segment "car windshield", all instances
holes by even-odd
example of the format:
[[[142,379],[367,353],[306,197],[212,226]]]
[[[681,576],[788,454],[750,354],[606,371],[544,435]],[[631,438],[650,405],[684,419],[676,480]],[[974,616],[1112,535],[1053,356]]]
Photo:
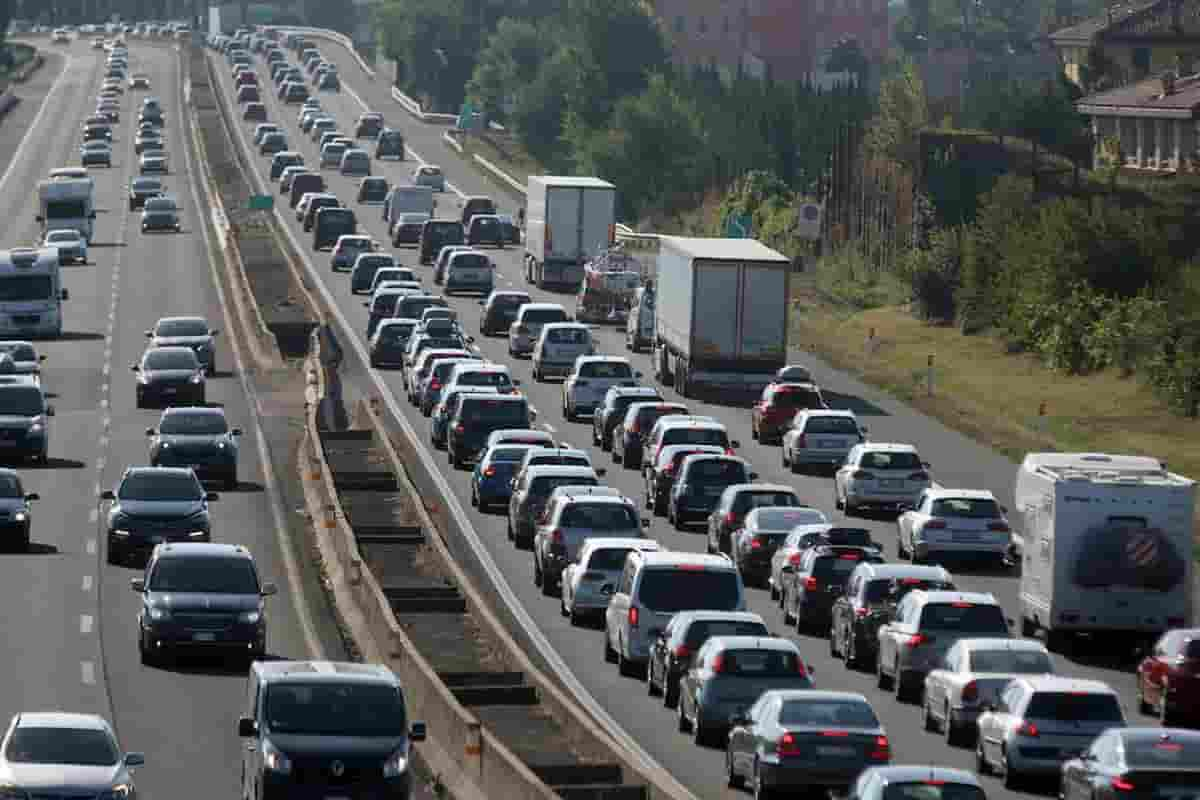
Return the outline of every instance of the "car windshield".
[[[879,722],[870,705],[864,702],[833,700],[802,700],[796,699],[783,702],[780,709],[778,723],[784,727],[874,728],[879,727]]]
[[[801,506],[800,502],[794,494],[787,492],[771,490],[748,490],[739,492],[737,498],[733,501],[732,510],[736,513],[744,513],[754,508],[764,506]]]
[[[861,469],[892,470],[919,470],[923,469],[919,456],[914,452],[897,452],[881,451],[863,453],[860,462]]]
[[[464,268],[475,269],[486,268],[490,265],[487,257],[483,255],[475,253],[459,253],[454,256],[451,266],[455,268]]]
[[[547,332],[547,341],[551,343],[558,344],[587,345],[591,339],[589,331],[583,328],[563,328],[559,329],[553,329]]]
[[[44,398],[41,390],[35,386],[5,386],[0,389],[0,415],[31,417],[39,416],[44,413]]]
[[[953,603],[931,603],[925,606],[921,613],[920,626],[921,630],[936,630],[949,631],[962,634],[994,634],[1007,637],[1009,630],[1002,610],[998,605],[964,602]]]
[[[837,585],[842,585],[851,572],[862,562],[882,562],[882,557],[857,550],[846,550],[842,552],[815,558],[812,567],[812,574],[824,582],[831,582]]]
[[[1161,769],[1175,766],[1184,767],[1193,767],[1200,762],[1200,741],[1195,736],[1177,737],[1164,736],[1160,734],[1152,737],[1139,735],[1127,736],[1123,739],[1125,762],[1134,769]]]
[[[916,578],[903,578],[899,579],[880,579],[869,582],[866,591],[866,604],[876,604],[884,602],[898,602],[909,592],[915,589],[920,589],[928,591],[953,590],[955,586],[948,582],[927,580]]]
[[[946,782],[939,780],[906,783],[890,782],[884,790],[882,800],[986,800],[986,795],[980,787],[969,784]]]
[[[615,572],[623,569],[628,553],[633,552],[635,548],[625,548],[607,547],[594,550],[588,559],[586,566],[587,571],[595,570],[600,571]]]
[[[807,389],[789,387],[774,391],[771,396],[771,405],[786,408],[820,408],[825,407],[819,392]]]
[[[439,222],[428,222],[425,230],[436,236],[442,236],[448,234],[462,234],[462,229],[460,223],[449,221],[443,221]]]
[[[798,657],[795,653],[781,650],[769,649],[755,650],[749,649],[723,650],[721,675],[733,675],[747,677],[782,677],[802,674],[798,664]]]
[[[143,365],[144,369],[153,371],[164,370],[198,370],[199,364],[195,355],[191,350],[158,350],[147,353]]]
[[[996,650],[971,650],[969,659],[971,672],[980,672],[1022,674],[1051,674],[1055,671],[1048,655],[1039,651],[998,649]]]
[[[226,419],[221,414],[215,413],[176,412],[166,415],[161,422],[160,433],[170,435],[219,435],[226,434],[229,430]]]
[[[187,557],[183,558],[162,558],[156,562],[147,585],[148,590],[158,592],[258,595],[260,590],[256,574],[249,559],[220,557]]]
[[[363,250],[370,249],[372,245],[371,239],[357,237],[355,238],[342,238],[337,245],[339,252],[350,250]]]
[[[146,202],[145,209],[148,212],[156,212],[160,214],[168,214],[173,213],[176,209],[173,201],[165,198],[152,198]]]
[[[525,324],[539,326],[554,322],[561,322],[566,321],[566,313],[561,309],[530,309],[524,313],[524,320]]]
[[[379,337],[381,341],[392,343],[403,341],[407,341],[410,337],[415,325],[411,323],[404,323],[384,326],[379,332]]]
[[[1041,691],[1035,693],[1024,713],[1025,718],[1048,719],[1059,721],[1102,722],[1123,723],[1123,716],[1118,700],[1114,695],[1102,693],[1059,692]]]
[[[420,175],[425,176],[439,176],[441,173],[440,169],[435,167],[422,167],[419,172]]]
[[[80,239],[79,234],[73,231],[52,231],[47,237],[48,242],[64,242],[75,243]]]
[[[599,362],[588,362],[580,366],[579,377],[588,378],[611,379],[627,379],[633,377],[633,372],[629,363],[613,361],[601,361]]]
[[[491,449],[488,460],[489,464],[505,463],[514,465],[520,463],[531,446],[523,446],[503,447],[495,447]]]
[[[198,480],[192,474],[160,474],[136,473],[125,477],[118,488],[117,497],[122,500],[155,501],[199,501],[205,496]]]
[[[407,726],[405,705],[399,689],[391,686],[324,683],[284,683],[268,687],[265,703],[265,715],[272,733],[348,737],[400,737],[406,734]]]
[[[852,418],[837,416],[814,416],[807,419],[804,425],[804,432],[808,434],[824,434],[857,436],[859,431],[856,421]]]
[[[583,528],[600,531],[623,530],[638,528],[638,518],[632,509],[624,505],[612,503],[572,503],[563,512],[559,521],[562,526],[572,528]]]
[[[43,728],[30,726],[15,728],[4,753],[9,762],[32,764],[55,764],[93,766],[111,766],[117,763],[119,755],[111,737],[103,730],[54,727]]]
[[[770,636],[769,632],[764,623],[751,621],[715,620],[694,622],[688,628],[685,638],[685,644],[694,651],[710,638],[718,636]]]
[[[684,610],[737,610],[740,598],[738,573],[730,569],[677,568],[649,569],[644,572],[640,587],[640,602],[648,609],[658,612],[672,613]]]
[[[490,424],[503,423],[503,427],[524,427],[528,420],[527,404],[521,400],[503,400],[491,398],[466,398],[461,409],[460,419],[469,423],[486,422]]]
[[[743,462],[726,459],[699,459],[692,461],[688,467],[687,478],[688,482],[706,484],[727,484],[745,482],[748,478],[748,473]]]
[[[988,499],[966,498],[946,498],[933,501],[931,515],[941,517],[950,517],[980,519],[989,519],[1001,516],[1000,508],[994,500]]]
[[[19,498],[23,497],[23,492],[20,480],[16,475],[0,474],[0,497],[7,498]]]
[[[158,179],[149,179],[142,178],[134,180],[133,187],[137,190],[156,190],[161,188],[162,184]]]

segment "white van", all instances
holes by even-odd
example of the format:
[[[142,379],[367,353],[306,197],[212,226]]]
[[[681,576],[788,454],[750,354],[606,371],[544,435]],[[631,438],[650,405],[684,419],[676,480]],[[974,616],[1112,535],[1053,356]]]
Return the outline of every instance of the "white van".
[[[1191,615],[1194,481],[1168,471],[1158,459],[1098,453],[1031,453],[1025,457],[1016,477],[1014,521],[1021,527],[1023,564],[1019,588],[1022,635],[1031,637],[1039,627],[1046,630],[1049,649],[1061,648],[1065,637],[1080,632],[1122,635],[1131,645],[1157,637],[1169,629],[1189,626]]]
[[[571,372],[578,356],[595,354],[596,347],[590,329],[586,324],[575,322],[549,323],[543,326],[532,353],[532,368],[533,376],[536,381],[544,381],[548,376],[557,375],[566,376]]]
[[[605,613],[605,661],[617,663],[622,675],[632,676],[640,674],[649,658],[650,647],[676,612],[693,610],[746,611],[745,590],[739,573],[733,562],[723,555],[663,551],[655,552],[634,552],[628,554],[622,573]]]
[[[636,290],[629,312],[626,325],[625,342],[627,349],[634,352],[652,348],[654,342],[655,328],[655,292],[653,286],[645,286]]]

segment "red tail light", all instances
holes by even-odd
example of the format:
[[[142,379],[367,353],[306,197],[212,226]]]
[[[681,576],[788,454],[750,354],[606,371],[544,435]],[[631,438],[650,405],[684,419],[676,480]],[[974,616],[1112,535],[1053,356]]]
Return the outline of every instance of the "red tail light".
[[[788,559],[789,565],[794,566],[798,566],[801,561],[801,553],[797,552],[790,555]]]
[[[855,612],[855,616],[862,618],[868,616],[868,609],[864,608],[858,608]]]
[[[927,521],[924,529],[947,529],[947,523],[943,520],[937,519]]]
[[[1134,784],[1121,777],[1115,777],[1111,779],[1110,784],[1114,790],[1125,792],[1132,791],[1135,789]]]
[[[562,531],[560,529],[556,529],[551,532],[550,536],[551,544],[562,545],[564,540]]]
[[[723,654],[719,654],[713,661],[712,666],[712,671],[715,673],[723,673],[725,668],[725,660]]]
[[[861,470],[856,470],[851,477],[856,480],[873,480],[874,476],[873,473]]]
[[[876,737],[874,749],[870,756],[872,760],[883,761],[890,761],[890,743],[888,737],[882,735]]]
[[[1006,532],[1010,531],[1010,527],[1008,524],[1001,522],[993,522],[988,524],[988,530],[996,532]]]
[[[808,677],[808,671],[806,666],[804,662],[797,656],[796,663],[796,672],[799,676],[804,677]]]
[[[735,450],[731,447],[726,447],[725,452],[725,454],[731,456],[735,455]]]
[[[639,618],[639,609],[635,606],[631,606],[628,611],[628,623],[630,627],[638,628]]]
[[[483,472],[484,477],[494,477],[496,474],[496,468],[489,466]]]
[[[978,700],[979,695],[978,684],[974,681],[969,681],[963,688],[961,692],[961,699],[965,702],[974,702]]]
[[[818,583],[816,577],[811,577],[806,578],[804,584],[806,591],[816,591],[818,588]]]
[[[728,525],[732,525],[736,524],[737,520],[737,515],[732,512],[727,512],[724,516],[724,522]]]
[[[759,537],[755,537],[751,539],[750,545],[752,549],[760,549],[764,544],[763,540]]]
[[[667,464],[663,471],[667,475],[672,475],[675,470],[675,463]]]
[[[930,642],[930,638],[922,634],[912,634],[906,645],[910,648],[915,648],[923,644]]]
[[[786,733],[777,741],[777,755],[785,757],[792,757],[801,755],[801,750],[798,742],[795,736],[791,733]]]
[[[929,474],[923,471],[920,471],[909,474],[909,480],[924,481],[929,480]]]
[[[800,434],[796,439],[796,447],[803,449],[807,447],[805,434]]]
[[[628,430],[628,432],[636,434],[640,432],[639,425],[635,421]]]
[[[686,645],[679,645],[674,649],[673,653],[676,658],[688,658],[691,654],[691,648]]]
[[[826,737],[834,737],[838,738],[843,737],[848,737],[849,735],[848,731],[836,730],[821,731],[821,736]]]
[[[433,379],[430,383],[430,390],[436,390],[441,388],[441,384],[439,380]]]
[[[465,431],[465,427],[464,425],[460,423],[455,428],[456,432],[460,433],[464,433]]]
[[[1040,736],[1039,731],[1036,725],[1029,722],[1024,722],[1017,730],[1018,735],[1031,738],[1036,738]]]

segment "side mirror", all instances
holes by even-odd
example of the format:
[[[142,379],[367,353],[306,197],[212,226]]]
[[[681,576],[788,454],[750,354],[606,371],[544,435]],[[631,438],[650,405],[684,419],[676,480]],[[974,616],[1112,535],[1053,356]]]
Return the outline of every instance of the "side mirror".
[[[521,380],[517,379],[515,379],[511,381],[514,386],[521,386],[522,384]]]
[[[472,336],[468,335],[465,340],[469,343],[474,343],[476,339]]]
[[[212,329],[208,332],[210,336],[216,336],[220,333],[219,329]]]
[[[69,299],[69,290],[65,288],[61,290],[60,297],[64,301]]]
[[[1001,512],[1006,514],[1010,512],[1007,506],[1001,505],[1000,508]]]
[[[278,586],[273,582],[264,582],[260,591],[261,596],[267,597],[268,596],[272,596],[278,593]]]
[[[1016,620],[1012,617],[1005,617],[1005,621],[1010,628],[1014,628],[1016,625]]]
[[[106,490],[100,493],[100,499],[105,500],[111,501],[116,499],[115,494],[112,490]]]
[[[138,752],[130,752],[125,755],[124,760],[125,766],[130,768],[143,766],[145,763],[145,754]]]
[[[130,580],[130,589],[136,593],[143,593],[145,590],[145,578],[134,578]]]
[[[756,481],[759,477],[759,473],[755,472],[750,472],[749,475],[751,481]]]
[[[482,307],[486,307],[486,302],[484,299],[480,299],[479,301],[478,299],[478,305]]]
[[[204,498],[206,501],[210,502],[215,501],[219,499],[218,493],[214,492],[206,492]]]
[[[47,360],[47,356],[44,354],[42,354],[38,356],[38,360],[39,362],[43,362]]]
[[[25,498],[24,498],[26,502],[32,502],[40,500],[40,496],[37,492],[26,493]]]
[[[816,673],[816,671],[814,667],[811,663],[807,663],[806,666],[808,673],[811,675]]]
[[[152,427],[145,428],[145,436],[156,436],[156,429]]]
[[[643,527],[650,527],[652,524],[652,519],[649,517],[641,517],[641,523]]]
[[[97,215],[95,211],[93,211],[89,213],[89,219],[96,219]]]
[[[238,725],[237,729],[239,737],[244,738],[256,737],[258,734],[258,726],[255,720],[247,717],[243,717],[238,719]]]
[[[131,364],[130,369],[131,367],[131,371],[136,372],[134,373],[140,372],[140,366],[136,364]]]
[[[56,411],[54,405],[48,405],[45,409],[45,415],[48,417],[52,417],[56,415]]]
[[[41,215],[36,215],[35,217],[35,221],[39,222],[43,222],[45,221],[45,217]]]
[[[922,461],[921,463],[923,468],[928,469],[932,468],[931,467],[931,463],[927,461]]]
[[[597,475],[602,477],[607,474],[607,468],[603,467],[596,467],[594,470]]]
[[[729,443],[732,449],[741,449],[741,444],[739,440],[733,440]]]
[[[749,718],[744,711],[737,711],[730,715],[730,724],[733,726],[739,726],[748,725],[750,722]]]
[[[148,330],[144,332],[144,334],[146,338],[153,338],[153,331]]]
[[[368,308],[370,308],[370,303],[368,302],[363,302],[363,307]]]
[[[239,436],[243,435],[243,429],[236,427],[230,430],[231,436]]]
[[[640,371],[635,371],[634,373],[634,377],[639,379],[643,377],[643,373]]]
[[[421,721],[413,721],[410,725],[409,737],[410,741],[415,742],[425,741],[427,734],[427,727],[425,722]]]

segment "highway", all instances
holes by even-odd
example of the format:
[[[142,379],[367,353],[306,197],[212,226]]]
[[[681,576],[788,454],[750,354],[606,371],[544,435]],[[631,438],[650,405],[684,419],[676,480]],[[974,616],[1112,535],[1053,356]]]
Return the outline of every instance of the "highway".
[[[443,471],[517,596],[576,675],[608,712],[656,759],[701,798],[734,797],[740,793],[725,788],[723,756],[717,751],[698,751],[688,738],[676,732],[674,715],[646,698],[645,684],[619,677],[614,666],[603,662],[600,631],[573,628],[559,614],[558,604],[532,585],[531,553],[514,549],[505,537],[504,517],[470,510],[467,473],[445,467]],[[876,441],[914,442],[942,486],[992,489],[1003,504],[1011,506],[1014,463],[819,362],[803,349],[793,346],[793,359],[809,363],[832,406],[856,409]],[[390,98],[385,67],[377,81],[370,81],[347,51],[326,40],[316,40],[323,54],[338,65],[344,86],[342,93],[318,93],[323,107],[337,117],[342,131],[352,132],[358,114],[368,109],[385,113],[388,125],[402,129],[415,155],[441,166],[453,187],[438,199],[440,216],[458,217],[457,193],[491,195],[505,212],[516,212],[519,202],[463,162],[440,138],[445,128],[418,123]],[[814,667],[817,686],[864,692],[891,734],[895,763],[935,763],[973,769],[973,752],[949,748],[941,738],[921,731],[920,706],[902,704],[875,689],[873,676],[848,670],[830,657],[826,639],[798,635],[786,628]],[[608,455],[591,446],[590,423],[568,423],[562,418],[559,383],[534,383],[528,361],[509,358],[504,338],[477,338],[485,356],[510,366],[540,413],[538,423],[574,446],[590,449],[595,462],[611,468],[605,481],[640,501],[643,491],[638,474],[610,464]],[[779,448],[752,442],[748,410],[687,401],[694,411],[719,418],[742,444],[741,454],[753,463],[764,481],[789,483],[836,522],[843,517],[833,507],[831,478],[793,475],[781,467]],[[1055,656],[1061,672],[1105,680],[1121,692],[1129,721],[1148,725],[1138,714],[1131,665],[1112,662],[1099,655]],[[328,254],[311,250],[311,234],[304,234],[283,202],[282,213],[346,317],[362,335],[366,320],[363,298],[350,295],[348,275],[331,273]],[[994,593],[1011,617],[1016,614],[1016,577],[1001,571],[956,571],[961,587]],[[520,247],[493,253],[498,267],[497,288],[522,287],[539,300],[560,302],[573,314],[574,298],[540,291],[523,283]],[[358,212],[360,226],[383,242],[388,241],[379,208],[354,205],[357,180],[324,171],[329,188]],[[318,163],[315,145],[296,125],[298,106],[283,106],[270,90],[265,93],[271,121],[284,126],[291,149],[302,150],[309,165]],[[662,519],[655,519],[650,534],[671,549],[704,551],[703,532],[677,533]],[[751,589],[751,606],[774,630],[784,631],[781,615],[764,590]],[[897,553],[892,519],[853,520],[869,528],[891,558]],[[382,372],[416,430],[424,433],[429,423],[405,401],[398,372]],[[473,296],[449,299],[470,333],[476,334],[479,309]],[[404,163],[374,162],[373,169],[393,183],[406,180],[417,162],[411,158]],[[602,353],[625,354],[621,333],[601,328],[597,342]],[[414,249],[393,250],[402,264],[416,268],[429,288],[434,288],[429,267],[420,267]],[[221,54],[212,54],[227,97],[232,97],[231,69]],[[630,356],[649,384],[652,374],[649,359],[643,354]],[[992,797],[1010,797],[996,779],[987,779],[987,790]],[[254,156],[259,177],[265,179],[269,158]],[[270,88],[269,74],[257,60],[260,81]],[[254,124],[238,123],[243,137],[250,136]],[[660,386],[668,399],[678,399],[673,392]],[[444,464],[444,454],[434,454]]]
[[[137,170],[132,134],[143,91],[126,94],[115,135],[113,168],[96,168],[98,226],[86,265],[64,267],[69,293],[64,337],[37,345],[47,356],[43,378],[56,406],[48,465],[19,468],[28,489],[42,496],[32,512],[35,553],[0,555],[0,602],[5,608],[4,663],[10,678],[0,689],[0,720],[22,710],[58,709],[99,713],[112,719],[124,748],[147,753],[137,781],[143,797],[207,800],[238,796],[241,745],[234,728],[244,702],[245,675],[208,662],[156,670],[140,666],[134,624],[141,600],[128,587],[136,569],[106,565],[99,491],[116,485],[125,466],[147,463],[146,428],[157,424],[158,411],[134,409],[134,381],[129,367],[144,351],[144,333],[161,315],[202,314],[223,333],[218,339],[218,375],[208,383],[208,402],[224,405],[231,424],[246,430],[241,451],[241,486],[213,503],[213,540],[246,544],[256,556],[263,579],[278,581],[281,594],[269,600],[269,652],[283,657],[342,656],[301,622],[302,594],[293,590],[264,488],[265,481],[255,441],[256,423],[233,368],[235,363],[189,178],[192,165],[185,153],[178,55],[174,48],[130,41],[131,72],[147,72],[166,113],[165,137],[173,168],[166,182],[181,205],[184,230],[179,234],[143,235],[127,203],[128,180]],[[105,54],[77,41],[54,48],[66,56],[62,73],[0,182],[0,215],[9,220],[2,246],[11,247],[36,242],[36,183],[53,167],[78,164],[80,125],[96,102]]]

